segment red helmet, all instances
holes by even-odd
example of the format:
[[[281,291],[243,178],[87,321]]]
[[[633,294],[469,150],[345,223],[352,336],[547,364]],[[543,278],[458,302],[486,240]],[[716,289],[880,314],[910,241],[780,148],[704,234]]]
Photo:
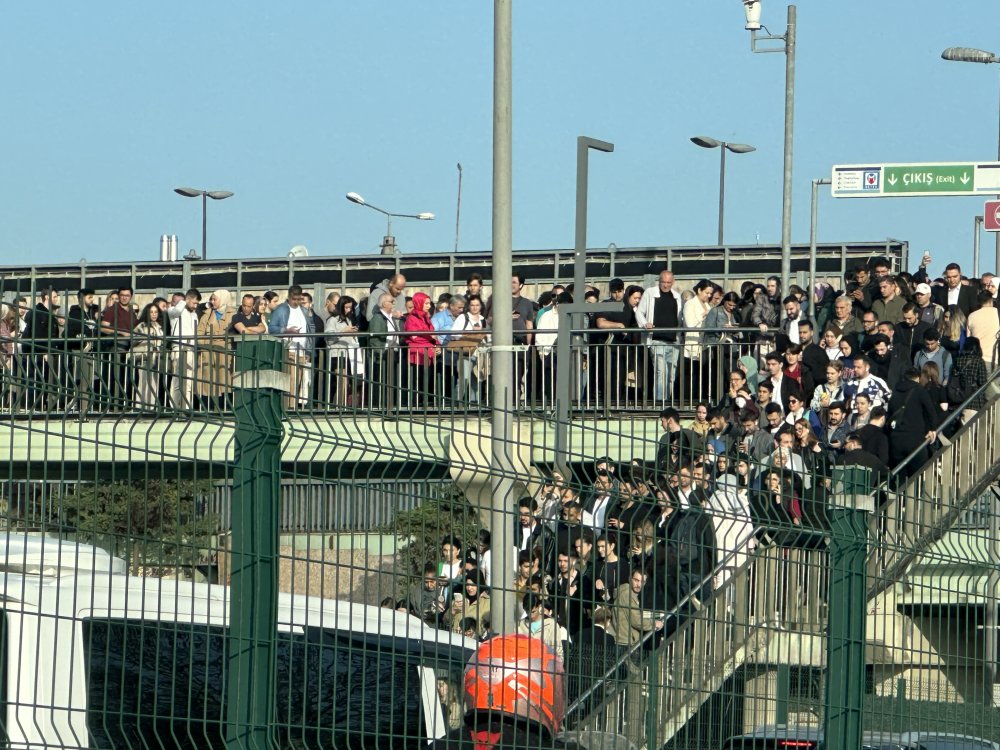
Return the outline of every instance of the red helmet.
[[[562,664],[548,647],[539,639],[520,634],[496,637],[481,645],[467,665],[464,681],[466,711],[494,711],[528,719],[544,727],[554,736],[559,732],[565,712],[564,668]]]

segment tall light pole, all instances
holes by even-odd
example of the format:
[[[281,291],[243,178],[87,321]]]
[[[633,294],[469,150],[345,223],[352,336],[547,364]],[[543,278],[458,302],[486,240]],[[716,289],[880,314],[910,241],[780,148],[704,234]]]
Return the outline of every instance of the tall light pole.
[[[458,190],[456,208],[456,218],[455,233],[454,252],[458,253],[459,243],[460,215],[462,188],[463,169],[461,163],[457,163],[458,179]]]
[[[174,192],[182,196],[194,198],[198,197],[202,197],[202,260],[207,260],[207,199],[222,200],[233,196],[235,193],[228,191],[209,191],[187,187],[175,188]]]
[[[964,47],[953,47],[943,50],[941,57],[949,61],[968,62],[984,64],[1000,63],[1000,57],[995,53],[980,49]],[[1000,273],[1000,232],[996,232],[995,237],[995,262],[994,273]],[[1000,117],[998,117],[998,161],[1000,161]]]
[[[428,212],[423,212],[415,214],[397,213],[388,211],[367,202],[362,196],[353,191],[346,194],[347,200],[358,205],[364,206],[383,214],[387,219],[387,229],[386,234],[383,240],[382,251],[382,255],[392,255],[396,250],[395,240],[392,234],[392,218],[410,218],[420,220],[434,220],[435,214]]]
[[[493,173],[492,178],[492,309],[491,394],[491,427],[490,454],[491,494],[490,518],[491,546],[499,557],[493,564],[493,588],[491,610],[493,629],[501,634],[513,632],[516,622],[513,574],[516,564],[509,558],[514,544],[512,518],[515,495],[516,469],[512,458],[513,416],[517,385],[514,379],[512,272],[512,0],[494,0],[494,49],[492,136]]]
[[[782,250],[781,271],[783,290],[787,290],[790,284],[791,270],[791,235],[792,201],[794,99],[795,73],[796,25],[796,5],[789,5],[787,9],[787,27],[784,35],[758,34],[761,29],[767,30],[760,22],[762,0],[742,0],[746,17],[745,29],[751,32],[751,49],[753,53],[784,52],[786,56],[785,75],[784,130],[781,246]],[[758,47],[758,41],[782,41],[783,45]]]
[[[820,185],[829,185],[832,181],[828,178],[812,179],[811,211],[810,218],[810,235],[809,284],[811,304],[810,308],[815,320],[816,316],[815,303],[814,299],[816,283],[817,249],[818,198],[818,190]]]
[[[726,152],[731,151],[735,153],[749,153],[757,150],[754,146],[747,144],[736,144],[718,140],[707,136],[697,136],[689,138],[692,142],[701,147],[709,149],[720,148],[721,155],[720,166],[719,193],[718,246],[724,246],[724,215],[725,191]]]

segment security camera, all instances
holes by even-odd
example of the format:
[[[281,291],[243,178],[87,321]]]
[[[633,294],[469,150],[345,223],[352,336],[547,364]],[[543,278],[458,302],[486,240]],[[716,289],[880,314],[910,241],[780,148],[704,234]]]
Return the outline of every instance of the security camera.
[[[759,31],[762,27],[760,22],[761,12],[761,0],[743,0],[746,19],[745,29],[751,31]]]

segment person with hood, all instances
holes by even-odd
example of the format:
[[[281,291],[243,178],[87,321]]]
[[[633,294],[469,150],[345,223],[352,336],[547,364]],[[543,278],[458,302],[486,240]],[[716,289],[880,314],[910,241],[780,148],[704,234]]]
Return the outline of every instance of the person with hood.
[[[903,376],[890,397],[887,409],[892,438],[890,442],[890,461],[892,466],[897,466],[912,453],[921,447],[923,452],[908,463],[903,472],[904,476],[909,476],[919,469],[930,455],[929,446],[936,437],[936,430],[939,423],[938,415],[940,410],[934,404],[929,393],[919,383],[920,373],[918,369],[911,367],[904,372]]]
[[[414,404],[423,403],[430,394],[433,378],[434,368],[440,349],[431,319],[432,302],[429,296],[421,291],[413,296],[413,310],[405,319],[403,330],[415,335],[406,336],[405,341],[409,371],[409,384]]]
[[[221,289],[215,291],[210,297],[208,307],[199,320],[197,332],[198,366],[196,392],[206,409],[225,408],[228,397],[232,390],[232,363],[230,359],[232,350],[229,344],[228,335],[234,313],[230,294],[227,290]]]
[[[393,298],[392,316],[398,320],[407,315],[406,302],[406,297],[403,293],[406,288],[406,277],[398,273],[384,280],[371,289],[367,302],[365,312],[365,318],[370,323],[380,309],[379,301],[383,295],[388,294]]]

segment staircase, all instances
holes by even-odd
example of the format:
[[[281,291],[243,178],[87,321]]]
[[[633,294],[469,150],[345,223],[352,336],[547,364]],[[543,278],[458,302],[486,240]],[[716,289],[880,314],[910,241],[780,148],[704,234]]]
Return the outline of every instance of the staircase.
[[[724,584],[643,662],[641,686],[620,686],[584,717],[575,717],[581,727],[599,729],[620,727],[637,746],[656,749],[669,742],[744,664],[822,667],[825,663],[826,604],[822,598],[827,564],[825,549],[787,549],[766,546],[750,552],[739,565],[730,568]],[[944,449],[895,489],[879,488],[885,503],[871,519],[870,538],[876,540],[869,554],[869,601],[873,610],[892,608],[892,588],[904,579],[911,565],[954,526],[973,504],[1000,480],[1000,369],[970,400],[985,394],[988,403],[946,443]],[[644,711],[628,710],[627,702],[643,700]],[[720,567],[731,566],[738,555],[732,553]]]

